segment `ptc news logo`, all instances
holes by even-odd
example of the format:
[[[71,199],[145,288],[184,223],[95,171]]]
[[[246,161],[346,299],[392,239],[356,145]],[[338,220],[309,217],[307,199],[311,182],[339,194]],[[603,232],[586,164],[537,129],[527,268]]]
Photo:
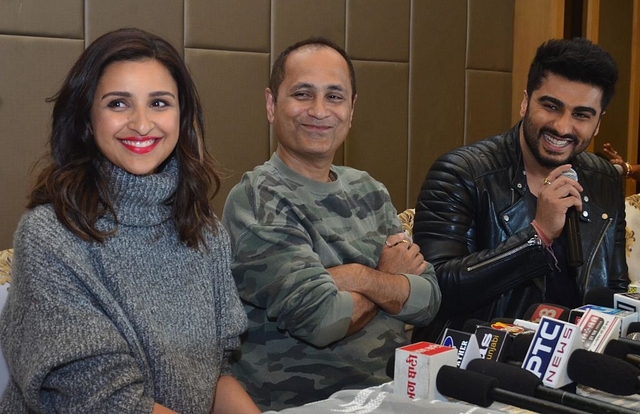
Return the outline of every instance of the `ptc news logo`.
[[[542,380],[545,385],[555,388],[561,387],[571,382],[566,373],[566,366],[573,350],[581,346],[581,337],[579,329],[576,325],[546,317],[542,317],[539,327],[533,339],[522,367],[538,376]]]

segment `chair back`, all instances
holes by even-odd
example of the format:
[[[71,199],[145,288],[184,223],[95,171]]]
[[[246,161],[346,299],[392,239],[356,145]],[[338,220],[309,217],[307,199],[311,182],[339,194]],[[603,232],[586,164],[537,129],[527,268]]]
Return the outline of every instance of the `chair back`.
[[[0,251],[0,312],[2,309],[6,301],[11,280],[11,270],[13,255],[13,249],[9,249]],[[8,367],[0,349],[0,396],[1,396],[9,381],[9,374]]]
[[[626,226],[626,258],[629,274],[629,278],[631,282],[640,282],[640,240],[638,240],[640,237],[640,194],[635,194],[630,196],[626,197],[625,202]]]

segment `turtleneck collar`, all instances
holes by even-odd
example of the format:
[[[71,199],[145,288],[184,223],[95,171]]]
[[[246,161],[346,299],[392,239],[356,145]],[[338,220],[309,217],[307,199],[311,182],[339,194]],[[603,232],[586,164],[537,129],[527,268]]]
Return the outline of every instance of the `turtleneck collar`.
[[[102,172],[110,177],[108,181],[111,201],[120,225],[137,226],[150,226],[159,224],[171,218],[171,205],[167,203],[177,189],[179,174],[178,162],[175,156],[172,156],[161,171],[153,174],[142,176],[131,174],[104,159]]]

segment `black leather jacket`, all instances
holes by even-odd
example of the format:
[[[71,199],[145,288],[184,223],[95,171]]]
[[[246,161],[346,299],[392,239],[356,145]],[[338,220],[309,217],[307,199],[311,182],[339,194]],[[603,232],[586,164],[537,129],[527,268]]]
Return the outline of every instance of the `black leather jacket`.
[[[428,327],[415,329],[413,340],[438,341],[445,327],[460,329],[465,321],[472,318],[488,321],[496,317],[520,317],[534,303],[544,302],[545,276],[552,273],[553,257],[543,248],[531,223],[535,216],[535,209],[528,208],[524,196],[528,190],[519,141],[520,122],[507,132],[454,150],[440,157],[432,166],[421,189],[417,203],[414,227],[414,242],[418,244],[426,260],[434,264],[442,293],[441,309],[435,319]],[[628,283],[625,249],[625,227],[624,194],[620,176],[609,162],[591,153],[582,152],[572,162],[583,188],[583,213],[579,219],[584,262],[574,273],[582,303],[586,292],[595,287],[606,286],[616,290],[624,290]]]

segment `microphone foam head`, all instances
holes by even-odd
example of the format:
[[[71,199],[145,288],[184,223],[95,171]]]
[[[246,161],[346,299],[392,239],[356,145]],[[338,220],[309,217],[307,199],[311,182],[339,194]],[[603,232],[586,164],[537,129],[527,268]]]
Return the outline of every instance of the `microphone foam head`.
[[[542,386],[542,381],[535,374],[520,367],[501,362],[491,361],[482,358],[478,358],[469,362],[466,369],[471,371],[478,372],[498,380],[498,387],[505,390],[532,397],[534,397],[538,386]]]
[[[600,354],[582,349],[577,349],[570,356],[567,367],[567,374],[572,381],[606,392],[617,395],[633,395],[639,391],[638,377],[640,370],[625,361],[621,360],[609,355]]]
[[[635,333],[640,332],[640,322],[630,322],[627,328],[627,334]]]
[[[489,407],[494,401],[492,397],[493,390],[498,387],[498,380],[479,373],[445,365],[440,368],[436,376],[436,385],[437,389],[442,395],[484,407]]]
[[[487,325],[487,322],[479,319],[475,319],[473,318],[468,320],[463,324],[462,331],[464,332],[471,333],[475,333],[477,327],[483,325]]]
[[[596,305],[611,308],[613,308],[614,304],[614,295],[616,292],[612,289],[605,286],[599,286],[601,287],[596,287],[586,292],[585,297],[585,304]]]
[[[608,342],[604,350],[604,355],[609,355],[615,357],[619,359],[625,360],[627,355],[632,354],[632,350],[628,345],[615,339]]]
[[[578,176],[576,172],[573,168],[571,168],[566,171],[563,172],[562,175],[573,180],[578,181]]]

